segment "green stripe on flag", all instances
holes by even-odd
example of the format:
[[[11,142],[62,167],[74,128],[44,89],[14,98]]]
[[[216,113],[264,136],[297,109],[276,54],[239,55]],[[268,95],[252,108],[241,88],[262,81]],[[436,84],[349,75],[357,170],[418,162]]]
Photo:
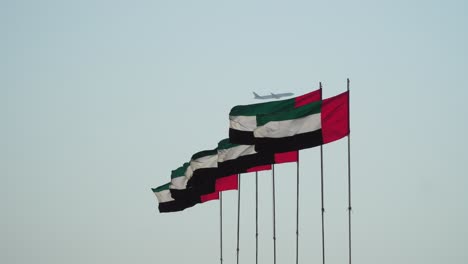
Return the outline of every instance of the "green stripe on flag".
[[[215,150],[207,150],[196,153],[192,156],[192,160],[194,160],[198,159],[202,157],[208,156],[217,155],[217,149],[213,149]]]
[[[153,192],[160,192],[164,190],[169,190],[170,183],[166,183],[168,184],[165,184],[156,188],[152,188]]]
[[[232,148],[240,145],[238,144],[232,144],[229,139],[229,138],[225,139],[224,139],[218,143],[218,148],[216,149],[220,150]]]
[[[229,114],[231,116],[253,116],[270,113],[283,110],[288,109],[294,108],[295,104],[295,98],[280,101],[276,101],[247,105],[242,105],[236,106],[232,108]]]
[[[261,115],[257,116],[257,126],[262,126],[269,122],[274,121],[280,121],[296,119],[304,117],[310,115],[320,113],[321,109],[322,101],[318,101],[316,102],[310,103],[304,106],[296,108],[292,108],[291,110],[270,114]]]
[[[190,164],[190,163],[187,162],[185,163],[180,167],[175,170],[172,171],[171,175],[171,179],[183,176],[185,176],[185,173],[187,169]]]

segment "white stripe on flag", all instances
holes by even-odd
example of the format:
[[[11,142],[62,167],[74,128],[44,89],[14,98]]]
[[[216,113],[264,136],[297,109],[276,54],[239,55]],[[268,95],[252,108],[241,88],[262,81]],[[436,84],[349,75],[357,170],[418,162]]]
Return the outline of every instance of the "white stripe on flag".
[[[217,155],[211,155],[207,156],[204,156],[190,162],[190,166],[193,171],[204,168],[215,168],[217,167],[218,157]]]
[[[230,128],[237,130],[244,131],[252,131],[257,127],[256,116],[230,116]]]
[[[166,189],[167,190],[162,190],[158,192],[155,192],[155,194],[157,198],[159,203],[162,203],[172,201],[174,200],[171,195],[170,191]]]
[[[181,176],[179,177],[178,177],[171,179],[171,182],[170,189],[174,189],[181,190],[186,189],[187,179],[187,177],[185,176]]]
[[[254,145],[241,145],[226,149],[218,150],[218,162],[223,162],[229,160],[237,159],[238,157],[243,156],[249,155],[258,153],[254,150]]]
[[[297,119],[278,121],[271,121],[262,126],[258,127],[254,132],[254,136],[257,138],[279,138],[286,137],[309,132],[315,131],[321,128],[321,113],[314,114],[304,117]]]

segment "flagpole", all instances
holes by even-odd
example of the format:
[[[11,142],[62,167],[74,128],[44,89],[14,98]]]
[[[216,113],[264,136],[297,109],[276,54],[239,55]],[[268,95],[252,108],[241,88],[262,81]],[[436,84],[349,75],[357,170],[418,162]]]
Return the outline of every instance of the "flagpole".
[[[256,262],[254,263],[258,264],[258,172],[256,172],[255,179],[255,183],[256,183],[255,187],[256,191],[255,199],[256,209]]]
[[[324,215],[325,211],[324,206],[324,178],[323,159],[323,145],[320,145],[320,152],[321,172],[321,214],[322,234],[322,263],[325,264],[325,236],[324,219]],[[321,82],[319,83],[320,89],[322,89],[322,85]]]
[[[272,165],[272,184],[273,202],[273,246],[274,244],[273,257],[274,259],[273,264],[276,264],[276,231],[275,208],[275,174],[274,165]]]
[[[351,264],[351,213],[352,209],[351,202],[351,168],[350,147],[350,143],[351,139],[350,136],[350,132],[349,130],[348,137],[348,234],[349,254],[349,264]],[[350,81],[348,77],[347,81],[348,101],[348,130],[350,126],[350,112],[349,110],[350,104],[349,100],[350,96],[349,92],[350,88]]]
[[[220,264],[224,263],[223,262],[223,235],[222,230],[223,232],[222,223],[222,192],[219,192],[220,210]]]
[[[300,152],[298,150],[297,166],[297,181],[296,192],[297,196],[296,207],[297,211],[296,209],[296,264],[298,264],[299,258],[299,249],[298,251],[299,243],[299,154]]]
[[[240,228],[240,202],[241,184],[241,174],[238,174],[238,204],[237,221],[237,248],[236,252],[237,258],[237,264],[239,264],[239,246]]]
[[[321,211],[322,231],[322,263],[325,264],[325,238],[324,219],[324,215],[325,211],[324,206],[324,179],[323,174],[324,176],[323,170],[323,147],[321,144],[320,149],[321,171]]]

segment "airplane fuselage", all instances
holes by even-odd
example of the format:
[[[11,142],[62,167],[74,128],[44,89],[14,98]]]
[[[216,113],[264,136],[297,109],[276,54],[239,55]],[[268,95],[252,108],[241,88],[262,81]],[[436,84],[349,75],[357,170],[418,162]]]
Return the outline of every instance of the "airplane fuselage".
[[[280,99],[282,97],[286,97],[294,95],[294,93],[281,93],[277,94],[271,93],[270,95],[266,95],[262,96],[259,95],[254,92],[254,99]]]

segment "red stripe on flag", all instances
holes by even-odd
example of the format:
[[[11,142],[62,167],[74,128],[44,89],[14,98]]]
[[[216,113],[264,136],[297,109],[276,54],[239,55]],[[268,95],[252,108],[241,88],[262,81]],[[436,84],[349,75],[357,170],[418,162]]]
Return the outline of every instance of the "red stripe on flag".
[[[218,192],[214,192],[214,193],[207,194],[205,195],[201,195],[200,197],[201,203],[202,203],[213,200],[219,200],[219,194]]]
[[[321,114],[322,131],[323,139],[323,144],[327,143],[343,138],[349,134],[349,92],[345,92],[336,96],[323,100]]]
[[[322,91],[323,90],[319,89],[318,90],[302,95],[295,98],[295,108],[303,106],[313,102],[320,101],[322,98]]]
[[[298,151],[290,151],[292,152],[277,153],[273,154],[275,155],[275,164],[278,164],[292,162],[297,162],[298,160]]]
[[[233,175],[232,175],[220,178],[216,180],[215,189],[216,192],[231,190],[237,190],[238,188],[238,178],[237,174]]]
[[[270,165],[260,165],[262,166],[258,166],[247,169],[246,173],[252,172],[256,172],[260,171],[271,170],[272,166]]]

